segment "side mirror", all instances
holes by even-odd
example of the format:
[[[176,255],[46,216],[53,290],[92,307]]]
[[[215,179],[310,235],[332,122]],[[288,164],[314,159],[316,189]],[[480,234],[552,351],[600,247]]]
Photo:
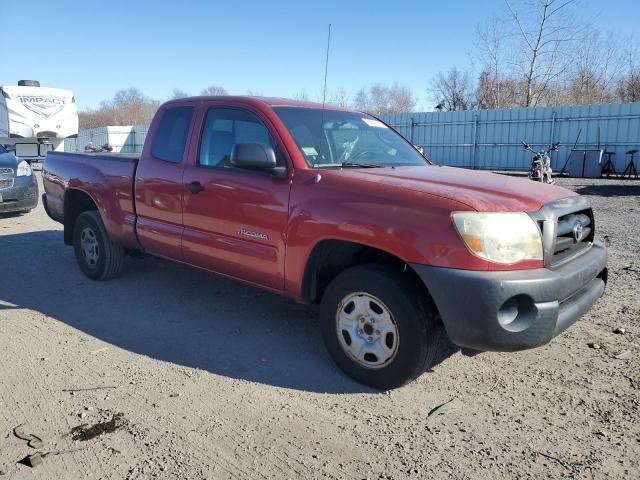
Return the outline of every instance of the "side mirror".
[[[282,167],[277,167],[276,157],[273,148],[265,144],[253,143],[241,143],[235,145],[231,152],[231,164],[239,168],[263,171],[267,171],[280,178],[286,176],[286,168]]]

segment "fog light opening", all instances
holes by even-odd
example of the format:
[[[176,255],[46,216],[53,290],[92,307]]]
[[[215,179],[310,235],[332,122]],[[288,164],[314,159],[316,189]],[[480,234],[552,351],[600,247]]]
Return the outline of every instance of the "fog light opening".
[[[506,300],[498,311],[497,317],[500,324],[504,329],[513,332],[520,332],[530,327],[537,315],[537,309],[532,298],[526,295],[517,295]]]
[[[608,270],[609,269],[605,268],[597,275],[597,278],[602,279],[605,284],[606,285],[608,281]]]

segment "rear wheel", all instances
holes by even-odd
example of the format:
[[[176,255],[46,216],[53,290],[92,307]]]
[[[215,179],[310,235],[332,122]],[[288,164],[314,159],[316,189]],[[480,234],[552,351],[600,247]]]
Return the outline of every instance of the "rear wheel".
[[[76,221],[74,229],[74,245],[75,255],[79,266],[85,275],[94,280],[104,280],[112,278],[120,274],[122,270],[124,259],[124,249],[112,242],[97,211],[87,211],[80,214]]]
[[[431,299],[423,286],[417,284],[404,273],[392,267],[380,265],[363,265],[351,268],[338,275],[327,288],[321,303],[321,327],[325,344],[335,362],[349,375],[360,382],[384,390],[399,387],[418,377],[432,364],[439,347],[439,335],[437,323],[437,312]]]

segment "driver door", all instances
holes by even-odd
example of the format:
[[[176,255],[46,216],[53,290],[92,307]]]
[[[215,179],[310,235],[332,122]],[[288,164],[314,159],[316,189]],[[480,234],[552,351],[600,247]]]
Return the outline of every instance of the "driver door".
[[[230,162],[231,149],[238,143],[263,143],[273,146],[280,165],[286,165],[285,158],[273,134],[257,113],[246,109],[211,106],[207,110],[202,122],[200,143],[193,162],[185,169],[183,180],[185,186],[192,185],[185,193],[183,199],[183,220],[184,228],[182,244],[184,260],[188,263],[279,291],[284,290],[285,232],[287,227],[290,178],[276,178],[266,172],[236,168]]]

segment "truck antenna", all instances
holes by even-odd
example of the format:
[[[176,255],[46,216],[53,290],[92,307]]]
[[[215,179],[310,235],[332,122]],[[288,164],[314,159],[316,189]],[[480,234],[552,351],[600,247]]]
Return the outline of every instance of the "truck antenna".
[[[324,127],[324,115],[326,99],[327,80],[330,49],[331,31],[331,23],[328,26],[328,32],[326,52],[324,77],[323,94],[321,114],[320,137],[320,143],[319,148],[321,154],[322,144],[322,138]],[[315,178],[315,182],[318,183],[322,177],[319,172],[320,164],[320,153],[317,157],[316,165],[317,171]]]

